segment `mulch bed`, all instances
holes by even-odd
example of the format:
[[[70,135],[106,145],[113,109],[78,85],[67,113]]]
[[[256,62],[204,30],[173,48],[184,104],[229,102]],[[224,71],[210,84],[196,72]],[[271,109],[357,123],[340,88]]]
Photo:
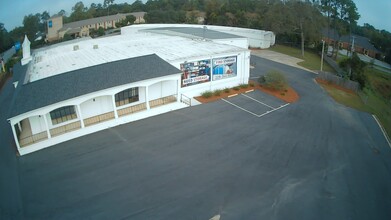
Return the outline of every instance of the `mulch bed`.
[[[333,87],[339,90],[341,90],[348,93],[352,94],[356,94],[356,92],[354,91],[343,87],[332,83],[328,81],[318,78],[314,79],[320,84],[321,84]]]
[[[198,101],[202,103],[207,103],[219,100],[235,94],[239,94],[247,92],[251,90],[255,90],[256,89],[273,96],[282,100],[286,102],[291,103],[298,101],[299,97],[297,93],[293,88],[289,87],[284,91],[275,90],[261,86],[260,84],[254,81],[250,81],[249,83],[254,85],[247,88],[241,88],[238,90],[230,89],[229,93],[222,91],[219,97],[214,95],[212,97],[206,98],[201,96],[195,97],[194,98]]]

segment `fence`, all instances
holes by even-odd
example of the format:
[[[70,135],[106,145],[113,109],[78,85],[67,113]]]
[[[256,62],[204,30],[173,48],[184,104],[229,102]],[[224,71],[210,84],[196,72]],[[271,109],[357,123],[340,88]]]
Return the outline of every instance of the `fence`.
[[[189,106],[191,106],[191,98],[190,98],[183,94],[181,94],[181,102]]]
[[[359,83],[346,79],[343,78],[330,73],[324,72],[319,72],[318,77],[319,78],[327,81],[350,90],[352,90],[356,92],[358,92],[360,87],[359,88]]]
[[[85,126],[88,126],[102,122],[116,118],[114,116],[114,112],[109,112],[104,114],[103,114],[88,118],[84,119],[84,122]]]
[[[176,95],[170,95],[172,96],[168,96],[153,100],[152,100],[149,102],[150,106],[150,108],[152,108],[167,104],[171,103],[176,101]]]
[[[40,141],[46,140],[48,136],[47,135],[47,131],[43,132],[33,135],[19,139],[19,143],[21,147],[22,147],[33,144]]]
[[[62,126],[56,128],[50,129],[50,132],[52,137],[56,136],[69,132],[76,130],[81,128],[81,123],[82,122],[78,121],[76,122],[75,122]]]
[[[119,117],[135,113],[141,111],[146,110],[146,103],[143,103],[136,105],[121,109],[117,110],[118,114]]]

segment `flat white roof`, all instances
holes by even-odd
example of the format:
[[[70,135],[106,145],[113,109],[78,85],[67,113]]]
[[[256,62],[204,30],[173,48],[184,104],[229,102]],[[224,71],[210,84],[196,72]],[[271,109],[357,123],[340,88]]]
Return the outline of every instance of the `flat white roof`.
[[[138,32],[138,33],[120,35],[93,39],[71,41],[68,43],[64,43],[33,51],[33,58],[29,65],[26,76],[25,82],[31,82],[55,75],[104,63],[146,55],[155,53],[163,59],[170,63],[178,61],[188,61],[203,57],[207,57],[223,53],[237,53],[246,49],[224,44],[220,44],[210,41],[196,40],[175,36],[168,36],[159,34]],[[94,45],[97,45],[97,49],[94,49]],[[79,49],[75,50],[76,46]]]

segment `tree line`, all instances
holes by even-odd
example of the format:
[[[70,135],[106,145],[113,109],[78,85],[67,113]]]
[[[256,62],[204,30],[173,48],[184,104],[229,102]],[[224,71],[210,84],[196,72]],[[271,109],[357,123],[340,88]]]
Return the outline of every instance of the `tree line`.
[[[64,23],[108,15],[141,11],[147,12],[145,19],[147,23],[197,23],[199,17],[204,17],[204,24],[230,26],[260,29],[273,31],[276,35],[278,43],[289,43],[295,45],[300,45],[304,57],[304,47],[318,44],[321,40],[321,32],[322,28],[334,29],[341,35],[352,33],[368,37],[375,46],[386,55],[386,61],[391,62],[391,33],[384,30],[378,30],[367,23],[362,26],[356,25],[360,16],[353,0],[148,0],[145,4],[141,0],[137,0],[131,4],[125,3],[115,4],[114,0],[104,0],[103,3],[93,3],[87,7],[82,1],[78,2],[72,7],[72,11],[68,14],[64,9],[56,13],[64,16]],[[12,43],[21,40],[25,33],[31,39],[36,39],[38,35],[46,32],[46,20],[51,16],[45,11],[41,13],[26,15],[23,21],[23,26],[15,28],[8,33],[0,22],[0,33],[1,51],[9,48]]]

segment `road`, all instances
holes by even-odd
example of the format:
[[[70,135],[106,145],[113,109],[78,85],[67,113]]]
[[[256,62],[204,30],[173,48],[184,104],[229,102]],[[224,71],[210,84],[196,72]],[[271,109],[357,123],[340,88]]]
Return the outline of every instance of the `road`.
[[[233,219],[391,219],[391,151],[372,116],[337,104],[314,81],[315,74],[253,56],[250,62],[256,67],[250,71],[253,79],[273,68],[283,72],[290,84],[300,95],[299,101],[262,117],[256,117],[223,101],[195,106],[127,124],[79,138],[21,157],[15,157],[9,142],[10,131],[1,132],[2,151],[0,161],[7,160],[6,164],[1,164],[1,178],[8,180],[1,192],[8,196],[1,197],[2,209],[2,215],[6,218],[12,214],[15,218],[42,219],[209,219],[220,213],[222,220]],[[235,101],[256,111],[256,103],[250,99]],[[1,94],[2,116],[7,102],[7,88]],[[9,192],[4,187],[9,187]]]

